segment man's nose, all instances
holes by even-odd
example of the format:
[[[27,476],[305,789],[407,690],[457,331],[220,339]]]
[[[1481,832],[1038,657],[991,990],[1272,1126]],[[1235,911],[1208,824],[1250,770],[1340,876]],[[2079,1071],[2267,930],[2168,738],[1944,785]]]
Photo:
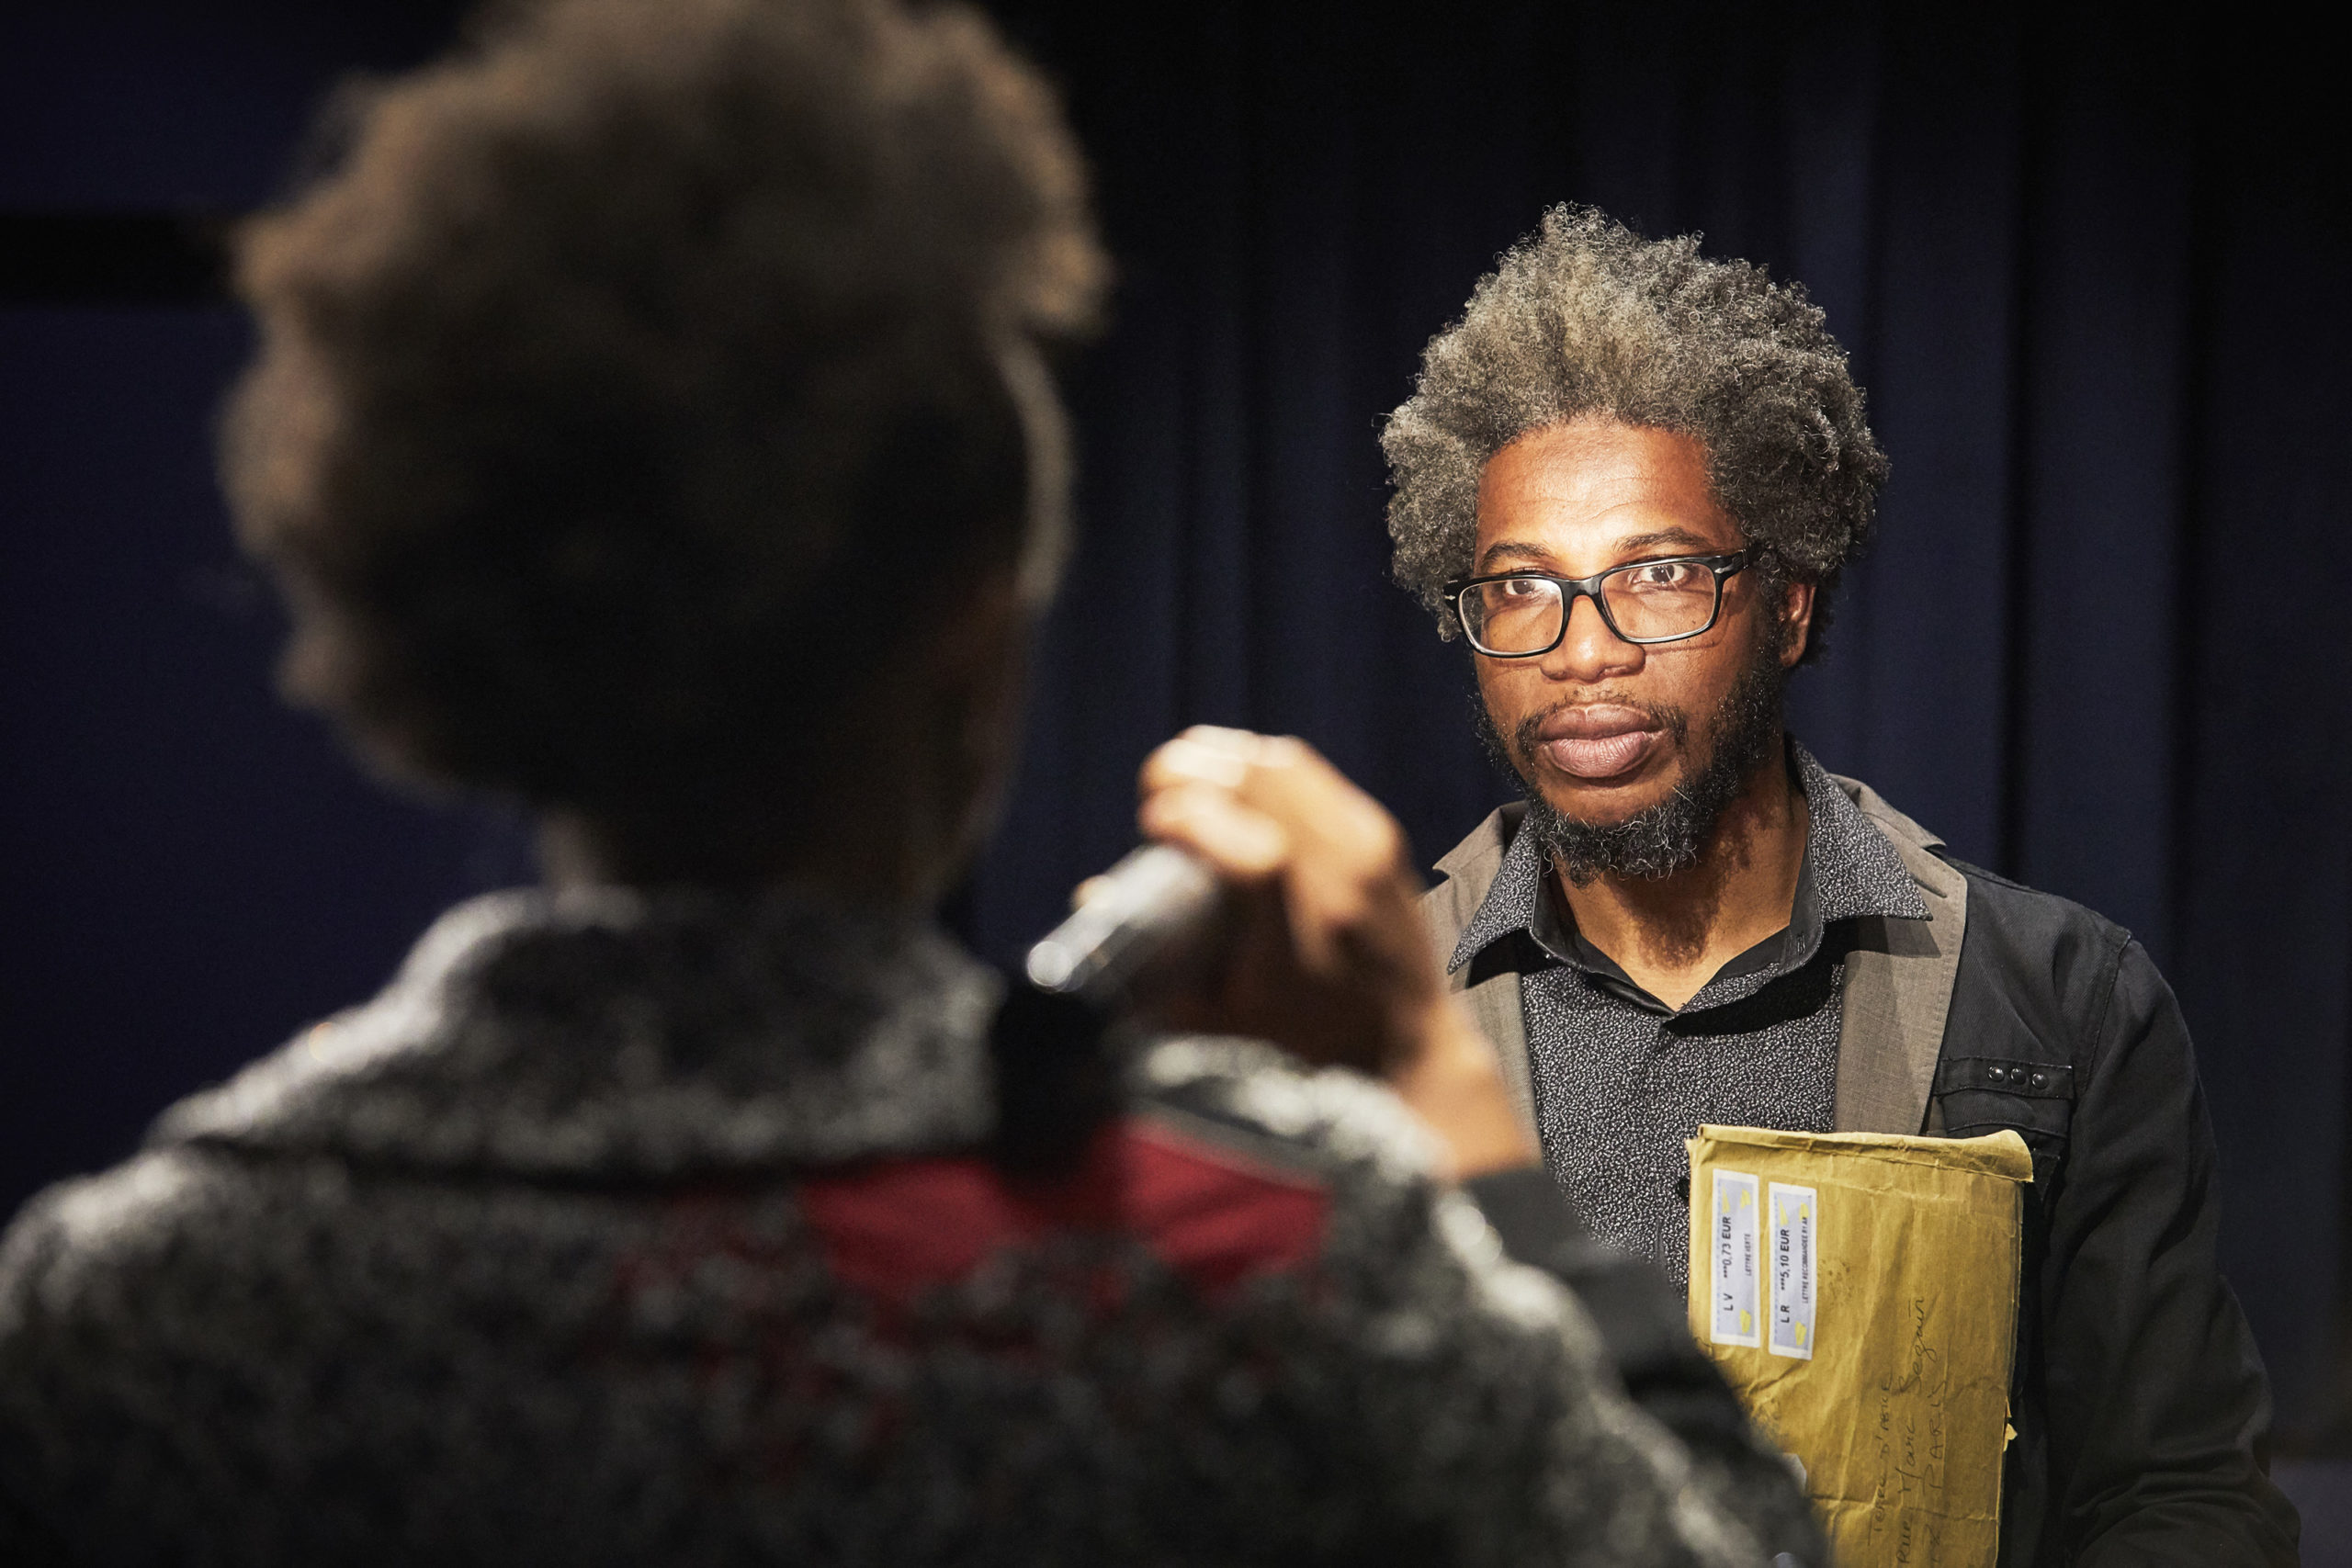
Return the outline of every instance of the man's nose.
[[[1595,599],[1580,594],[1570,604],[1566,632],[1560,643],[1539,661],[1546,676],[1552,680],[1589,683],[1636,671],[1645,660],[1642,647],[1627,642],[1610,628]]]

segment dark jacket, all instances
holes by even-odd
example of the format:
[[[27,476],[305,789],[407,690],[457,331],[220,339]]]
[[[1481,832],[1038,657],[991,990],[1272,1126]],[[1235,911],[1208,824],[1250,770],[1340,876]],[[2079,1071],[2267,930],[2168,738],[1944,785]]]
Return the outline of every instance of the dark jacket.
[[[2034,1148],[2036,1178],[2027,1205],[2014,1427],[2004,1478],[2002,1568],[2154,1564],[2218,1568],[2295,1563],[2298,1521],[2259,1457],[2270,1407],[2259,1351],[2216,1262],[2215,1148],[2185,1023],[2171,991],[2129,933],[2086,908],[1956,862],[1939,841],[1856,783],[1839,781],[1906,861],[1932,914],[1931,920],[1854,922],[1871,929],[1839,933],[1846,949],[1837,1124],[1840,1129],[1976,1135],[2012,1127]],[[1447,877],[1426,903],[1435,950],[1449,957],[1520,818],[1506,807],[1439,863]],[[1524,1087],[1528,1070],[1515,973],[1457,975],[1509,1073]]]
[[[2297,1562],[2298,1517],[2267,1476],[2263,1452],[2271,1406],[2262,1360],[2236,1300],[2217,1269],[2216,1148],[2186,1025],[2176,998],[2143,947],[2123,930],[2084,908],[1954,861],[1969,880],[1970,917],[1934,1086],[1941,1131],[1959,1137],[2013,1128],[2035,1151],[2035,1179],[2027,1202],[2015,1422],[2018,1434],[2006,1465],[2003,1563],[2285,1565]]]
[[[790,905],[612,896],[503,895],[453,910],[382,995],[171,1111],[136,1160],[37,1198],[0,1244],[0,1562],[19,1563],[1419,1562],[1761,1565],[1766,1558],[1660,1428],[1625,1401],[1584,1310],[1549,1275],[1509,1263],[1474,1206],[1430,1177],[1425,1136],[1386,1091],[1350,1074],[1305,1072],[1250,1043],[1168,1039],[1145,1049],[1110,1113],[1059,1171],[1024,1174],[990,1157],[992,976],[934,932]]]

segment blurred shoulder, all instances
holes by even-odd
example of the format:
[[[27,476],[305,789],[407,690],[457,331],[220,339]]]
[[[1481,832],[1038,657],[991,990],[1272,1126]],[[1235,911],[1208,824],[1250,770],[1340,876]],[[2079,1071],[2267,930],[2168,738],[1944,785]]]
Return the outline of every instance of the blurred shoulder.
[[[176,1147],[147,1152],[101,1174],[62,1181],[36,1195],[17,1214],[0,1241],[0,1348],[53,1319],[101,1311],[135,1315],[140,1281],[203,1251],[206,1237],[231,1232],[267,1205],[266,1198],[231,1163],[194,1149]]]
[[[239,1232],[256,1209],[248,1184],[226,1163],[195,1151],[171,1148],[144,1154],[106,1173],[53,1185],[25,1205],[0,1243],[0,1547],[40,1557],[23,1543],[77,1517],[104,1538],[132,1510],[152,1506],[184,1518],[191,1490],[177,1455],[200,1450],[202,1435],[176,1422],[152,1420],[187,1388],[212,1386],[198,1375],[213,1357],[190,1352],[217,1339],[243,1296],[215,1266],[217,1242]]]
[[[1279,1161],[1327,1171],[1361,1168],[1403,1183],[1424,1178],[1434,1168],[1439,1148],[1396,1095],[1375,1080],[1346,1070],[1312,1068],[1268,1043],[1236,1037],[1183,1035],[1152,1041],[1136,1058],[1136,1082],[1144,1109],[1152,1113],[1182,1118]]]

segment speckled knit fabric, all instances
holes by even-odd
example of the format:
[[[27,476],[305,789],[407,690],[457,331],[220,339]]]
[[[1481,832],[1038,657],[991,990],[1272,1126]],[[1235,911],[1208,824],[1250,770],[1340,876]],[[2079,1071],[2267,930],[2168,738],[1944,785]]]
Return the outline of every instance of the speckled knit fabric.
[[[1430,1180],[1419,1134],[1390,1096],[1359,1078],[1300,1072],[1246,1043],[1166,1040],[1136,1058],[1129,1104],[1091,1162],[1055,1190],[1022,1189],[971,1155],[989,1131],[992,977],[934,932],[786,903],[506,894],[451,911],[384,994],[167,1114],[141,1157],[36,1199],[0,1246],[0,1561],[209,1563],[1750,1563],[1756,1554],[1599,1365],[1589,1323],[1549,1277],[1507,1264],[1474,1208]]]

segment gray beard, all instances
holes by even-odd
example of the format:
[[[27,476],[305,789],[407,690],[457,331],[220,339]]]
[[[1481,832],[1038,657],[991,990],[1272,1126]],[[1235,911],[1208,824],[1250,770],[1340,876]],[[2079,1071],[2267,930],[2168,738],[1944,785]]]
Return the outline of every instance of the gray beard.
[[[1782,729],[1784,674],[1770,644],[1762,646],[1705,724],[1706,761],[1659,802],[1619,822],[1594,823],[1569,817],[1546,801],[1531,779],[1543,714],[1529,716],[1506,745],[1482,698],[1475,701],[1476,727],[1489,755],[1515,776],[1529,802],[1521,830],[1533,833],[1572,884],[1582,887],[1601,875],[1658,880],[1696,864],[1718,821],[1775,750]],[[1633,704],[1666,728],[1679,750],[1687,742],[1690,723],[1683,710]]]

